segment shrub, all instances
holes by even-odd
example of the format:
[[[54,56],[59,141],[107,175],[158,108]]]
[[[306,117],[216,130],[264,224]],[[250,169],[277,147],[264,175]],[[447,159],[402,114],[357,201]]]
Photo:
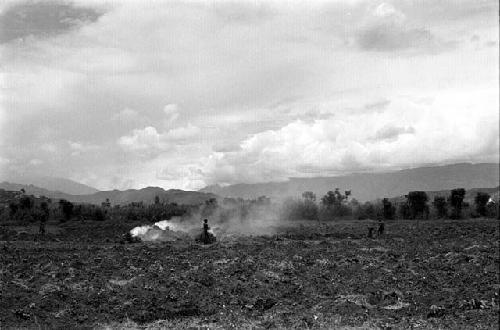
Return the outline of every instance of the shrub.
[[[449,197],[449,201],[452,207],[452,211],[451,218],[453,219],[457,219],[461,218],[462,212],[463,206],[464,208],[463,202],[465,195],[466,191],[462,188],[457,188],[459,189],[453,189]]]
[[[438,219],[439,218],[443,218],[447,217],[447,205],[445,197],[441,196],[435,196],[434,198],[433,205],[436,211]]]
[[[490,195],[488,193],[478,192],[475,197],[474,201],[475,201],[476,212],[481,216],[487,216],[487,204],[490,199]]]

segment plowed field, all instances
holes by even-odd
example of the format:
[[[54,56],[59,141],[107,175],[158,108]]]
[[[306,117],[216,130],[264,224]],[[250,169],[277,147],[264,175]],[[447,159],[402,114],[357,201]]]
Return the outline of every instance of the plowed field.
[[[448,328],[452,329],[477,328],[497,329],[499,308],[499,237],[498,222],[490,220],[461,220],[420,222],[400,221],[386,223],[386,234],[379,238],[366,239],[367,221],[335,222],[327,224],[286,225],[269,236],[220,237],[216,244],[205,246],[189,241],[129,244],[121,242],[121,235],[137,225],[95,222],[66,224],[49,229],[48,235],[40,237],[29,229],[0,225],[0,328],[143,328],[286,328]]]

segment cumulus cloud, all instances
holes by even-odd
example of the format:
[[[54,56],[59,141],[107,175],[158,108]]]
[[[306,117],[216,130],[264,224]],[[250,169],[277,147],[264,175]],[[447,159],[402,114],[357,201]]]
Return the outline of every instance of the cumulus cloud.
[[[163,134],[162,138],[165,140],[170,141],[177,141],[175,142],[187,141],[199,135],[201,131],[200,128],[197,127],[189,123],[187,126],[175,128],[170,130]]]
[[[129,108],[125,108],[113,115],[111,119],[115,121],[124,122],[136,122],[140,117],[139,113],[135,110]]]
[[[43,161],[39,159],[34,158],[36,159],[31,159],[29,163],[30,165],[37,166],[43,164]]]
[[[13,40],[31,37],[46,37],[61,34],[89,22],[95,22],[102,14],[92,8],[78,7],[68,3],[48,2],[22,2],[13,5],[4,10],[0,15],[0,43],[5,43]]]
[[[160,142],[160,135],[157,131],[155,127],[149,126],[142,129],[134,129],[130,135],[120,137],[118,141],[119,145],[126,150],[134,151],[137,150],[160,149],[162,145]]]
[[[403,50],[412,49],[417,49],[422,48],[434,51],[445,49],[452,45],[448,43],[441,43],[435,38],[431,32],[425,29],[418,28],[412,29],[406,29],[392,23],[390,24],[380,24],[369,27],[360,32],[358,36],[358,42],[361,48],[368,50],[383,51]]]
[[[454,0],[381,2],[366,1],[305,2],[288,5],[278,2],[207,2],[121,1],[26,2],[17,0],[0,6],[1,53],[0,138],[0,170],[21,171],[73,178],[101,189],[154,185],[166,187],[199,188],[208,183],[255,182],[321,174],[335,174],[364,169],[378,169],[437,162],[452,159],[479,161],[490,159],[497,145],[498,127],[492,124],[498,113],[498,1],[464,2],[459,5]],[[495,98],[478,93],[492,90]],[[464,98],[470,91],[478,91],[477,96]],[[42,160],[36,167],[29,163],[33,159]],[[460,47],[454,47],[450,40],[460,40]],[[462,132],[454,148],[455,132]],[[471,42],[469,37],[479,35],[481,40]],[[16,29],[5,32],[5,25]]]
[[[364,109],[370,111],[382,111],[387,108],[387,107],[390,103],[390,100],[384,99],[382,100],[368,103],[364,105]]]
[[[58,151],[58,147],[53,143],[45,143],[41,145],[40,148],[42,150],[49,153],[56,153]]]
[[[163,109],[163,111],[166,117],[165,121],[167,125],[169,125],[173,123],[178,119],[179,115],[179,107],[175,104],[167,104]]]
[[[375,135],[374,139],[379,140],[388,140],[397,139],[399,135],[404,134],[413,134],[415,133],[415,129],[411,126],[407,127],[388,125],[378,130],[375,134]]]
[[[192,139],[199,135],[201,131],[199,128],[189,123],[188,125],[180,127],[173,128],[162,133],[159,133],[156,128],[152,126],[148,126],[142,129],[135,129],[128,135],[120,137],[117,142],[124,150],[133,151],[154,151],[167,150],[175,144],[193,143]]]
[[[73,141],[68,141],[68,144],[70,148],[71,152],[71,156],[79,156],[83,153],[95,151],[101,148],[99,147],[101,146],[91,144]]]
[[[439,96],[433,107],[411,103],[402,98],[391,103],[390,109],[383,113],[374,112],[316,121],[312,123],[297,120],[279,129],[256,134],[241,143],[241,151],[214,155],[209,182],[232,183],[242,179],[247,182],[261,182],[271,180],[284,180],[290,177],[309,175],[328,175],[354,172],[361,170],[388,169],[409,166],[421,163],[438,163],[473,159],[481,154],[491,161],[498,158],[498,150],[493,151],[493,146],[498,146],[499,142],[497,123],[499,116],[491,111],[498,102],[494,100],[495,92],[486,93],[466,93],[462,96],[450,94]],[[479,99],[485,108],[471,117],[467,105]]]
[[[418,51],[434,53],[452,49],[456,46],[456,41],[447,41],[434,35],[430,30],[422,27],[414,27],[410,25],[405,14],[398,10],[393,6],[387,3],[381,3],[374,11],[366,26],[359,31],[356,37],[358,45],[364,50],[385,52],[386,51]]]

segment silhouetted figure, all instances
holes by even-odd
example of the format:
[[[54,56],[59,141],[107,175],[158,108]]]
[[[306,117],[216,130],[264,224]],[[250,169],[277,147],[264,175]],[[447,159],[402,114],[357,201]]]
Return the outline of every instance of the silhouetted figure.
[[[45,221],[41,220],[40,222],[39,229],[39,234],[44,235],[46,233],[45,226]]]
[[[208,232],[210,228],[208,224],[208,219],[204,219],[203,228],[203,239],[202,239],[204,244],[208,244],[210,243],[210,239],[209,232]]]
[[[373,227],[369,227],[368,230],[368,238],[373,238],[373,233],[374,229]]]
[[[209,233],[210,228],[208,224],[208,220],[206,219],[204,219],[203,224],[203,228],[202,232],[196,239],[197,242],[200,242],[204,244],[211,244],[215,242],[216,240],[215,236],[210,232]]]
[[[46,202],[42,202],[41,207],[40,221],[39,228],[39,234],[44,235],[46,232],[45,226],[47,221],[48,221],[49,216],[49,212],[48,205]]]
[[[378,227],[378,236],[380,236],[384,234],[385,228],[385,223],[380,219],[379,218]]]

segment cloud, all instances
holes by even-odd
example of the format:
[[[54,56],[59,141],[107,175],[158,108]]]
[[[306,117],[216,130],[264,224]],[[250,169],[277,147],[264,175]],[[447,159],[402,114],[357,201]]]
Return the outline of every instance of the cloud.
[[[180,142],[183,141],[187,141],[199,135],[201,131],[198,127],[191,125],[193,124],[188,124],[187,126],[175,128],[168,131],[161,136],[163,140]]]
[[[39,159],[38,159],[34,158],[36,159],[31,159],[29,163],[29,164],[33,166],[37,166],[43,164],[43,161]]]
[[[240,151],[218,154],[212,158],[212,165],[207,167],[207,183],[263,182],[268,181],[284,180],[290,177],[298,177],[314,175],[335,175],[365,170],[393,169],[410,166],[415,164],[456,162],[477,159],[493,161],[498,158],[498,151],[493,148],[499,145],[498,128],[498,115],[490,110],[499,102],[494,100],[496,92],[482,93],[462,91],[463,95],[452,93],[436,96],[436,102],[431,106],[424,104],[417,105],[404,98],[395,99],[385,112],[357,113],[339,118],[334,117],[326,120],[317,120],[311,123],[297,120],[277,130],[271,130],[255,134],[242,142]],[[470,117],[469,104],[479,102],[485,107],[480,112]]]
[[[379,24],[365,29],[358,34],[358,43],[361,48],[366,50],[383,51],[388,51],[414,49],[424,48],[426,49],[437,50],[440,46],[438,42],[431,32],[425,29],[406,29],[400,26],[393,24]]]
[[[239,143],[232,141],[224,141],[216,143],[213,147],[213,151],[219,153],[226,153],[233,152],[241,150],[241,147]]]
[[[415,130],[412,126],[406,127],[388,125],[378,130],[375,135],[374,139],[377,140],[390,140],[397,139],[399,135],[406,134],[415,134]]]
[[[114,121],[117,121],[122,123],[133,122],[137,122],[141,117],[137,111],[129,108],[125,108],[114,115],[110,118]]]
[[[86,23],[96,21],[102,14],[91,8],[79,7],[66,3],[50,2],[24,2],[15,4],[3,11],[0,15],[0,43],[4,43],[19,39],[23,39],[29,37],[48,37],[64,33],[76,28]]]
[[[387,107],[390,103],[390,100],[385,99],[383,100],[378,101],[374,102],[371,102],[364,105],[364,109],[366,110],[375,111],[382,111],[387,108]]]
[[[70,148],[71,152],[71,156],[81,156],[83,153],[95,151],[100,149],[100,146],[91,144],[73,141],[68,141],[68,144]]]
[[[161,133],[158,132],[156,128],[152,126],[148,126],[142,129],[134,129],[131,134],[120,137],[117,142],[124,150],[131,151],[147,151],[151,152],[168,150],[175,145],[190,143],[193,143],[192,139],[200,135],[201,129],[189,123],[188,125],[171,129]]]
[[[45,143],[41,145],[40,148],[42,150],[49,153],[56,153],[58,151],[58,147],[53,143]]]
[[[160,149],[162,146],[160,136],[155,127],[148,126],[143,129],[134,129],[131,135],[123,136],[119,138],[118,143],[120,146],[126,150],[132,151],[141,150],[146,150],[150,149],[153,150]]]
[[[256,2],[254,3],[241,1],[241,2],[214,3],[214,9],[216,16],[226,23],[257,24],[265,20],[272,18],[276,13],[270,5],[263,2]]]
[[[396,51],[419,51],[431,53],[437,53],[455,48],[457,43],[454,41],[446,41],[436,36],[428,29],[421,27],[412,27],[405,14],[388,3],[383,3],[376,7],[366,25],[356,34],[356,41],[359,47],[364,50],[371,51],[387,52]]]
[[[173,123],[178,119],[179,115],[179,107],[175,104],[167,104],[163,109],[163,111],[166,116],[165,123],[166,121],[167,126]]]
[[[364,0],[296,3],[289,5],[279,2],[216,2],[115,1],[29,2],[17,0],[7,5],[0,3],[1,24],[21,25],[21,35],[8,34],[0,45],[1,60],[0,143],[1,170],[34,171],[41,174],[70,177],[104,189],[153,185],[168,187],[195,188],[208,183],[253,182],[319,174],[335,174],[362,169],[379,169],[454,159],[477,161],[491,158],[498,128],[487,124],[498,117],[498,2],[417,1],[377,2]],[[50,12],[68,20],[59,24],[48,12],[41,24],[36,16],[52,3]],[[460,132],[458,147],[436,145],[424,137],[450,143],[455,140],[454,132]],[[485,123],[480,130],[488,133],[483,142],[477,140],[478,113]],[[475,34],[480,36],[478,51],[473,48],[469,38]],[[79,9],[87,9],[100,15],[86,17]],[[484,98],[479,92],[491,91],[495,97]],[[411,127],[415,129],[413,134],[396,134]],[[37,166],[29,165],[32,158],[44,161]],[[464,99],[472,91],[478,92],[477,97]],[[449,40],[460,40],[460,47],[455,47]],[[21,12],[26,12],[30,19],[22,18]],[[443,102],[444,95],[454,95]],[[489,41],[494,47],[482,46]]]

